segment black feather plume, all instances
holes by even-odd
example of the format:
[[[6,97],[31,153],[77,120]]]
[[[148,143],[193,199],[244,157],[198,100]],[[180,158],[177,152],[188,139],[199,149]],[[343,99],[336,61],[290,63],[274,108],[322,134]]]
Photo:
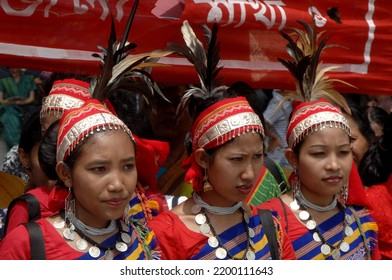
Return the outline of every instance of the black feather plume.
[[[173,52],[166,50],[154,50],[153,52],[130,55],[138,46],[134,43],[128,43],[121,47],[120,43],[117,39],[113,16],[112,18],[111,29],[107,49],[101,46],[97,47],[102,51],[102,55],[96,54],[92,56],[101,58],[100,73],[91,83],[92,97],[97,99],[103,103],[112,94],[119,90],[125,90],[129,92],[142,94],[150,105],[155,103],[150,101],[156,91],[162,98],[166,99],[157,84],[154,80],[150,73],[152,67],[156,67],[169,66],[158,62],[160,58],[171,54]]]
[[[228,88],[220,84],[220,81],[216,78],[223,67],[218,67],[220,60],[220,55],[219,42],[217,38],[218,26],[215,22],[211,29],[205,25],[202,26],[206,41],[206,51],[202,43],[198,38],[187,20],[185,20],[181,28],[185,45],[183,46],[172,42],[168,44],[168,49],[179,55],[186,57],[189,62],[194,65],[194,66],[199,78],[200,84],[199,86],[192,86],[183,94],[176,113],[181,114],[191,99],[202,99],[204,100],[216,94],[220,94]]]
[[[317,34],[315,24],[311,25],[303,21],[297,21],[304,29],[292,28],[288,28],[286,32],[280,32],[283,38],[288,41],[286,49],[292,59],[277,58],[289,71],[295,79],[296,87],[296,91],[284,91],[284,98],[281,102],[279,108],[286,100],[294,100],[302,102],[309,102],[324,98],[337,105],[343,108],[347,112],[351,112],[345,99],[340,93],[333,89],[332,82],[340,82],[352,86],[344,81],[336,79],[330,79],[324,74],[339,67],[333,66],[321,69],[321,65],[320,58],[323,50],[333,45],[326,45],[327,38],[321,38],[322,32]]]

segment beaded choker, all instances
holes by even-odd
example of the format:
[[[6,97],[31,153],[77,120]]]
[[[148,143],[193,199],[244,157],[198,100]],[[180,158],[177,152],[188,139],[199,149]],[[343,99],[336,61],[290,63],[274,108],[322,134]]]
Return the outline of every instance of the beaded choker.
[[[91,238],[86,235],[86,230],[78,227],[79,223],[75,224],[67,220],[64,220],[64,213],[63,210],[60,214],[63,219],[61,220],[57,220],[54,222],[54,226],[56,229],[60,229],[64,228],[63,235],[66,240],[73,241],[75,238],[75,231],[81,238],[76,241],[76,248],[81,251],[85,251],[88,247],[89,242],[92,246],[88,250],[90,256],[94,258],[98,258],[101,254],[101,250],[105,251],[104,256],[105,260],[110,260],[114,258],[113,250],[115,249],[120,252],[125,252],[128,248],[127,244],[131,242],[131,238],[128,233],[129,229],[128,228],[124,228],[120,221],[121,220],[114,221],[116,225],[112,232],[117,229],[117,237],[115,243],[109,246],[107,246],[97,242]],[[106,230],[106,228],[102,230]]]
[[[195,216],[195,221],[199,226],[199,231],[204,234],[209,234],[213,235],[209,237],[208,241],[209,247],[216,248],[215,252],[215,256],[219,259],[225,259],[227,258],[235,260],[247,259],[248,260],[255,260],[254,243],[251,239],[256,235],[253,229],[249,227],[249,219],[246,212],[241,203],[240,207],[243,213],[243,223],[246,229],[247,239],[247,247],[244,254],[243,258],[237,258],[233,256],[230,252],[224,245],[212,224],[206,210],[210,213],[210,209],[207,208],[198,203],[197,203],[192,206],[191,211]],[[218,215],[224,215],[221,211]],[[201,197],[197,196],[201,202]],[[240,208],[238,208],[231,213],[233,213]],[[224,208],[222,207],[215,207],[218,208]],[[195,198],[195,196],[192,197]]]
[[[331,210],[335,208],[337,204],[337,196],[335,195],[333,200],[331,204],[323,207],[318,205],[314,204],[305,198],[300,189],[298,191],[296,194],[296,199],[298,199],[301,203],[307,207],[320,212],[323,212]]]
[[[345,238],[353,235],[353,230],[350,226],[352,221],[351,216],[345,213],[345,208],[342,204],[338,204],[343,216],[343,222],[342,220],[343,227],[342,234],[342,238],[337,245],[333,245],[327,242],[327,241],[319,229],[316,222],[313,218],[308,211],[307,207],[300,201],[294,199],[290,204],[290,208],[293,210],[301,210],[299,213],[299,219],[304,222],[307,229],[313,232],[313,239],[317,242],[321,242],[320,251],[325,256],[332,256],[334,260],[340,259],[342,253],[341,252],[345,253],[349,251],[350,247],[349,243],[344,241]]]
[[[202,208],[204,208],[209,212],[216,215],[225,215],[232,214],[239,209],[242,208],[242,203],[241,201],[235,204],[234,206],[230,207],[220,207],[212,206],[203,201],[199,195],[195,192],[194,191],[192,195],[193,197],[194,202],[195,200],[196,205],[198,205]]]

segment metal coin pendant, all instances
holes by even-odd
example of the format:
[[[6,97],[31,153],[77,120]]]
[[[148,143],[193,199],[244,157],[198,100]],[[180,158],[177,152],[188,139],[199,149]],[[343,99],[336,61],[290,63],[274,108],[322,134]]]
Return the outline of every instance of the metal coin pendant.
[[[69,228],[65,228],[63,231],[63,236],[68,240],[69,240],[73,241],[75,237],[74,232]]]
[[[194,214],[198,214],[201,210],[201,206],[198,204],[194,204],[191,208],[191,212]]]
[[[201,225],[200,224],[199,231],[204,234],[208,234],[210,231],[210,226],[206,223],[205,223]]]
[[[115,246],[116,248],[119,252],[123,252],[127,251],[128,247],[127,244],[126,244],[123,242],[116,242]]]
[[[128,233],[130,229],[127,225],[123,224],[122,223],[122,227],[121,225],[123,231],[127,233],[127,231]]]
[[[87,241],[83,239],[80,239],[76,241],[76,246],[78,250],[83,251],[87,249],[88,245]]]
[[[93,246],[89,248],[89,255],[94,258],[98,258],[101,253],[100,249],[98,247],[94,246]]]
[[[332,252],[332,257],[335,261],[336,260],[340,259],[341,255],[340,251],[338,249],[334,249]]]
[[[63,220],[56,220],[53,224],[56,229],[61,229],[65,227],[65,221]]]
[[[299,214],[299,218],[303,221],[305,221],[309,219],[310,215],[308,211],[303,210],[303,212],[302,210]]]
[[[200,225],[204,224],[206,221],[206,216],[204,214],[200,213],[201,214],[197,214],[195,217],[195,222]]]
[[[348,236],[352,236],[353,235],[353,231],[351,227],[350,226],[346,226],[348,227],[345,227],[345,235]]]
[[[126,243],[130,243],[132,239],[131,238],[129,234],[125,232],[123,232],[122,234],[121,232],[121,237],[122,241]]]
[[[250,250],[248,250],[246,254],[246,259],[249,260],[255,260],[256,257],[254,252]]]
[[[349,251],[350,247],[350,246],[347,242],[343,241],[340,245],[340,250],[345,253]]]
[[[249,224],[249,218],[247,213],[245,212],[243,216],[244,220],[246,223],[247,224]]]
[[[318,233],[316,232],[314,232],[313,235],[313,240],[315,240],[317,242],[321,242],[321,239]]]
[[[295,211],[295,210],[299,210],[300,208],[300,206],[296,200],[295,199],[291,202],[290,203],[290,208]]]
[[[345,219],[348,224],[350,224],[352,221],[351,216],[349,215],[345,215]]]
[[[208,243],[210,246],[210,247],[214,248],[218,247],[219,243],[216,237],[215,236],[211,236],[210,238],[209,236]]]
[[[321,247],[321,251],[323,254],[324,255],[329,255],[331,253],[331,249],[329,245],[325,244],[324,243]]]
[[[253,238],[255,235],[255,233],[253,229],[252,228],[248,228],[249,236],[251,238]]]
[[[310,230],[312,230],[316,228],[317,224],[314,220],[310,220],[306,222],[306,227]]]
[[[218,248],[215,252],[216,257],[219,259],[225,259],[227,256],[227,252],[226,250],[222,248]]]
[[[106,260],[113,260],[114,256],[113,252],[111,251],[113,250],[108,249],[110,250],[106,250],[104,256]]]

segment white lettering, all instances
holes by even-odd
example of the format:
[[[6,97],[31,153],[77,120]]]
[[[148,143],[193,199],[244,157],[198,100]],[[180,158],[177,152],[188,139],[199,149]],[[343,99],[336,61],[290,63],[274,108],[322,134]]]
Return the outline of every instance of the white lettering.
[[[58,0],[50,0],[50,3],[44,4],[44,0],[20,0],[20,3],[23,3],[24,8],[20,8],[21,5],[15,5],[15,0],[0,0],[0,7],[4,10],[5,14],[15,16],[25,17],[29,17],[38,11],[42,11],[42,9],[38,9],[39,5],[46,5],[44,9],[44,17],[48,18],[50,14],[58,14],[52,11],[57,5],[61,5],[63,2],[58,3]],[[74,13],[78,15],[82,15],[88,12],[92,9],[101,8],[102,11],[100,18],[103,22],[107,17],[109,15],[110,9],[108,1],[102,0],[73,0],[74,9],[73,7]],[[116,8],[116,20],[120,22],[124,17],[124,6],[129,0],[118,0],[115,6]],[[18,9],[14,8],[14,6],[18,6]],[[95,3],[98,2],[98,5]]]
[[[89,8],[87,5],[79,3],[83,1],[78,0],[74,0],[74,10],[76,14],[83,14],[87,12],[88,12]],[[103,10],[100,18],[101,20],[105,20],[109,12],[109,8],[107,2],[104,0],[98,0],[99,4],[101,5],[102,9]],[[96,0],[86,0],[86,1],[94,10]]]
[[[285,26],[287,19],[286,13],[282,7],[286,5],[280,0],[267,0],[263,1],[257,0],[234,0],[230,1],[226,0],[194,0],[194,3],[199,4],[209,4],[211,8],[208,13],[207,18],[207,22],[220,22],[223,26],[233,24],[235,20],[237,22],[234,27],[238,27],[244,24],[247,18],[247,13],[253,13],[255,20],[264,23],[267,28],[268,29],[272,28],[278,21],[277,12],[281,14],[281,21],[278,28],[280,30]],[[235,6],[239,7],[239,19],[235,13]],[[228,16],[227,19],[222,18],[227,12]],[[270,13],[269,17],[266,13]]]
[[[28,4],[25,9],[17,10],[11,7],[8,0],[1,0],[1,5],[5,13],[8,15],[16,16],[27,17],[31,16],[35,11],[37,7],[38,6],[43,3],[43,0],[30,1],[31,4]],[[26,2],[26,1],[21,0],[21,2],[27,3]]]

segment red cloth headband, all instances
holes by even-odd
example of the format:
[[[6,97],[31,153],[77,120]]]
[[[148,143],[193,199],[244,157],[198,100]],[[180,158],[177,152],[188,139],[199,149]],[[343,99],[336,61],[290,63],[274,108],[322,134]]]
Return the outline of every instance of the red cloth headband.
[[[84,102],[90,99],[89,84],[86,82],[74,79],[66,79],[64,80],[59,80],[55,81],[49,94],[43,99],[42,104],[42,108],[40,112],[40,118],[43,118],[51,113],[60,117],[64,110],[68,109],[75,108],[82,106]]]
[[[296,146],[305,136],[310,134],[317,130],[321,130],[327,126],[325,125],[332,125],[335,127],[339,127],[346,131],[347,135],[351,135],[347,120],[346,119],[339,108],[333,105],[324,99],[322,99],[312,102],[304,102],[295,107],[290,122],[288,126],[286,138],[289,147],[292,148]]]
[[[110,112],[105,106],[95,99],[89,99],[82,107],[66,110],[65,111],[60,121],[57,139],[57,162],[64,161],[78,144],[81,141],[90,134],[92,134],[101,130],[122,128],[132,139],[134,141],[132,133],[124,123]]]

